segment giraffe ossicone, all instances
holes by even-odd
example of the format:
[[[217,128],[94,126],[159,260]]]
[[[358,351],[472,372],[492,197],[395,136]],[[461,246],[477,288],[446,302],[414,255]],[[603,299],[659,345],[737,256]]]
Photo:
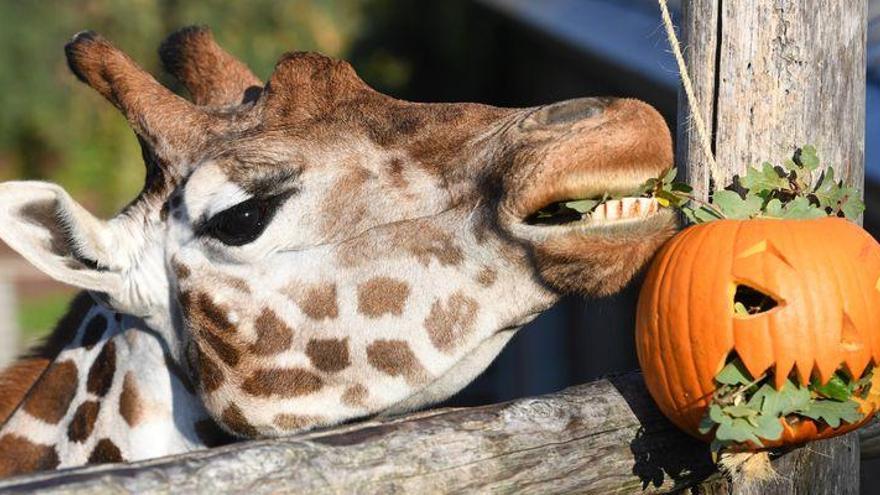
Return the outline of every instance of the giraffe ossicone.
[[[220,47],[205,28],[187,28],[170,36],[159,50],[164,66],[189,90],[190,101],[173,94],[100,35],[80,32],[65,48],[71,71],[122,111],[142,145],[147,171],[143,193],[109,221],[95,218],[56,185],[39,182],[0,183],[0,238],[53,278],[84,289],[47,343],[0,374],[0,476],[100,462],[132,461],[197,449],[240,438],[272,437],[376,414],[411,410],[449,397],[482,372],[519,328],[555,303],[562,293],[609,294],[623,286],[675,229],[672,215],[640,200],[621,200],[604,215],[548,224],[529,221],[542,207],[569,199],[629,193],[672,166],[671,137],[662,117],[649,105],[629,99],[584,98],[536,108],[512,109],[473,104],[429,104],[400,101],[370,89],[347,63],[311,53],[284,54],[266,84]]]

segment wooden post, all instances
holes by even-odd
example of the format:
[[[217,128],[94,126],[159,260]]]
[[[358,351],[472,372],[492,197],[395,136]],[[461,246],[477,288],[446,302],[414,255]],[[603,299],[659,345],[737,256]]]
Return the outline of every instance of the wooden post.
[[[765,160],[779,161],[790,156],[796,147],[806,144],[816,145],[824,166],[831,165],[848,184],[863,188],[864,166],[867,0],[691,0],[683,3],[682,39],[685,57],[703,115],[712,134],[712,142],[721,177],[709,177],[707,162],[694,127],[688,123],[691,116],[684,93],[679,96],[678,167],[704,199],[712,186],[729,184],[732,177]],[[776,467],[787,478],[771,484],[750,487],[738,486],[737,480],[721,491],[737,493],[858,493],[858,439],[852,434],[835,439],[814,443],[785,458],[787,463]]]

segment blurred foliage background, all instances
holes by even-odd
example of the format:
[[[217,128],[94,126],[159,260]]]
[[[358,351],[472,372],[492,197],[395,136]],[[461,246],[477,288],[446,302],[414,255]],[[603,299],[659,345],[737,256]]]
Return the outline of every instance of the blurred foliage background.
[[[345,58],[361,28],[364,10],[382,7],[379,3],[354,0],[296,0],[281,2],[270,0],[189,2],[174,0],[58,0],[54,1],[0,1],[0,83],[2,106],[0,113],[0,181],[15,178],[42,179],[58,182],[97,214],[110,215],[135,196],[142,183],[143,167],[135,138],[116,110],[69,74],[63,54],[63,44],[75,33],[86,28],[101,32],[169,86],[175,87],[173,81],[161,72],[156,51],[161,40],[174,29],[191,24],[210,25],[221,44],[248,62],[258,75],[267,77],[279,55],[288,50],[313,50]],[[367,64],[388,66],[371,72],[379,75],[389,68],[387,82],[401,84],[401,70],[389,56],[379,53]]]

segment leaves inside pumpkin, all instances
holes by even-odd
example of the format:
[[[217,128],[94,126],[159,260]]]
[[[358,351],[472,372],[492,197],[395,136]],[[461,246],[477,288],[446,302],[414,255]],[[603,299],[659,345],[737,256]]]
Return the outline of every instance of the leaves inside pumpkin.
[[[788,378],[779,390],[773,387],[772,373],[753,379],[741,361],[734,356],[715,376],[715,381],[718,385],[708,409],[699,426],[699,431],[704,434],[715,433],[711,448],[716,452],[729,446],[750,442],[759,447],[765,441],[779,440],[783,431],[782,421],[792,421],[799,416],[837,428],[843,423],[856,423],[864,418],[854,397],[866,397],[873,374],[873,367],[869,368],[858,380],[839,370],[826,384],[814,378],[808,386],[802,386],[796,379]]]

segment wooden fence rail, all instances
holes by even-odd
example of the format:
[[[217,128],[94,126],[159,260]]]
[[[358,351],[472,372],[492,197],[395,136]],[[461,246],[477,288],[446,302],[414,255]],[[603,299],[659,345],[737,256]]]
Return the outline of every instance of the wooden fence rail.
[[[711,461],[706,445],[679,432],[659,413],[646,391],[640,373],[630,373],[566,389],[562,392],[482,407],[433,410],[402,417],[371,421],[283,439],[245,442],[219,448],[126,465],[107,465],[33,475],[0,482],[0,493],[84,494],[107,493],[208,493],[243,492],[252,495],[283,492],[312,493],[432,493],[441,492],[649,494],[671,492],[700,484],[700,493],[751,493],[745,488],[718,475]],[[848,455],[823,460],[833,469],[814,470],[802,448],[781,456],[773,463],[781,475],[773,492],[786,493],[808,493],[813,486],[842,486],[858,472],[858,438],[851,436],[809,445],[811,454],[839,451],[842,443]],[[813,479],[824,472],[839,479]]]

